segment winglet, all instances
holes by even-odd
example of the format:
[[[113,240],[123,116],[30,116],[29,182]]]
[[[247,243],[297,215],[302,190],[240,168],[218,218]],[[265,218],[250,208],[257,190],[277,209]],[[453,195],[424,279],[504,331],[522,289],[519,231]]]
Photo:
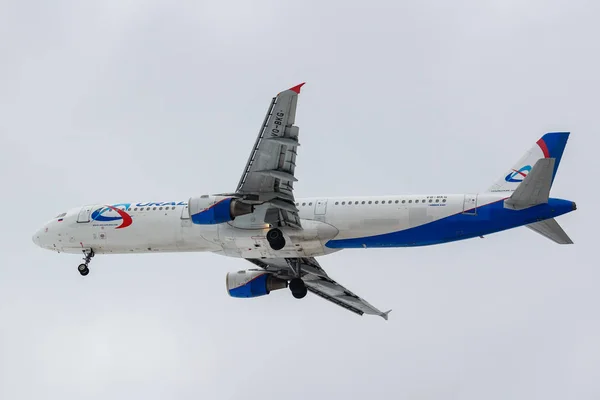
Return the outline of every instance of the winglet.
[[[302,83],[297,85],[289,89],[289,90],[293,91],[298,94],[300,93],[300,90],[303,85],[305,85],[306,82],[304,82]]]
[[[388,320],[388,316],[389,314],[392,310],[391,309],[387,311],[380,314],[380,316],[386,320],[386,321]]]

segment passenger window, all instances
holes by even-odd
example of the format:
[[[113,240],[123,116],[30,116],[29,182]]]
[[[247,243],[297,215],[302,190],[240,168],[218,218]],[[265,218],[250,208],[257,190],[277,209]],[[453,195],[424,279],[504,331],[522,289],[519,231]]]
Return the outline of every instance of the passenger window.
[[[436,199],[436,203],[439,203],[439,199]]]
[[[445,203],[446,201],[446,199],[441,200]]]
[[[344,201],[340,204],[345,205],[345,201]]]
[[[306,203],[304,202],[303,201],[302,206],[306,206]]]
[[[336,205],[338,205],[340,203],[336,201],[335,204]]]
[[[357,201],[356,200],[354,204],[357,205],[360,203]]]
[[[372,201],[368,201],[368,204],[372,204]]]
[[[310,201],[309,206],[312,206],[313,203],[311,202]]]
[[[380,202],[376,201],[375,200],[375,204],[378,204]]]
[[[164,207],[159,207],[159,210],[162,210],[163,208]]]
[[[146,210],[149,211],[150,209],[150,207],[147,207]]]
[[[429,199],[429,203],[432,203],[432,199]]]
[[[362,201],[361,205],[362,203],[364,206],[365,202],[366,201]]]
[[[405,204],[406,200],[402,200],[402,204]]]
[[[156,207],[153,207],[153,210],[156,210]]]
[[[419,202],[418,198],[416,201],[415,199],[415,203],[419,203]]]
[[[399,202],[399,200],[395,200],[395,204],[398,204]]]
[[[412,200],[409,200],[408,203],[412,203]]]

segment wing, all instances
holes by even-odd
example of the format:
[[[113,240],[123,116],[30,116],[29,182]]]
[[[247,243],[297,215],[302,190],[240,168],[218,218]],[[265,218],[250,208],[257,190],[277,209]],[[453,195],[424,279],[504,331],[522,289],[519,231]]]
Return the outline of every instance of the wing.
[[[293,183],[297,180],[294,175],[298,143],[299,128],[294,125],[298,95],[304,83],[280,93],[273,98],[237,188],[236,195],[247,201],[257,204],[265,204],[269,206],[265,215],[265,222],[280,226],[289,226],[295,228],[301,228],[293,193]]]
[[[333,303],[359,315],[368,314],[382,316],[386,321],[391,310],[383,312],[376,308],[366,301],[330,278],[327,274],[321,267],[315,258],[282,258],[278,259],[246,259],[263,269],[272,273],[283,279],[290,279],[296,276],[299,267],[302,278],[309,291]]]

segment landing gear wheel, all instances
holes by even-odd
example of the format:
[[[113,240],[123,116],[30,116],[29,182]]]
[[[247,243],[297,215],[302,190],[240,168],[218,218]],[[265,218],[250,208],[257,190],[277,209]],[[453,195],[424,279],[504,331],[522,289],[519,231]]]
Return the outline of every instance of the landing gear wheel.
[[[271,248],[274,250],[280,250],[284,247],[286,243],[285,239],[281,230],[277,228],[276,228],[269,230],[266,236]]]
[[[80,264],[78,268],[79,273],[83,276],[85,276],[89,274],[89,270],[88,266],[91,260],[94,256],[95,255],[94,251],[90,249],[91,250],[85,250],[83,251],[84,255],[84,263]]]
[[[293,297],[300,299],[305,297],[308,291],[305,284],[303,280],[299,278],[295,278],[290,281],[289,287],[292,293]]]
[[[78,269],[79,273],[83,276],[85,276],[89,274],[89,269],[86,264],[80,264],[78,267]]]

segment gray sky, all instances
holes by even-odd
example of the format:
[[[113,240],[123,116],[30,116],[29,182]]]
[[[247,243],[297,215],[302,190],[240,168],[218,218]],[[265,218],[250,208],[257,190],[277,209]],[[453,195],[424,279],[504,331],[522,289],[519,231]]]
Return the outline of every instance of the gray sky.
[[[597,122],[600,79],[598,4],[592,1],[337,1],[323,2],[239,1],[227,2],[112,0],[101,1],[0,1],[0,171],[6,211],[0,237],[0,399],[184,399],[275,398],[548,399],[599,399],[600,336],[597,246]],[[476,192],[487,188],[546,131],[570,130],[572,134],[551,194],[577,201],[580,210],[558,219],[577,244],[561,247],[523,228],[479,239],[427,248],[343,251],[319,260],[330,275],[381,309],[393,308],[389,323],[375,317],[358,317],[311,295],[300,302],[284,291],[251,301],[229,298],[223,285],[226,272],[250,267],[245,261],[206,254],[96,256],[86,280],[76,272],[79,256],[53,253],[34,247],[30,236],[48,219],[69,208],[88,203],[185,200],[193,195],[234,190],[272,95],[305,80],[296,118],[301,131],[296,190],[297,196],[317,196]]]

